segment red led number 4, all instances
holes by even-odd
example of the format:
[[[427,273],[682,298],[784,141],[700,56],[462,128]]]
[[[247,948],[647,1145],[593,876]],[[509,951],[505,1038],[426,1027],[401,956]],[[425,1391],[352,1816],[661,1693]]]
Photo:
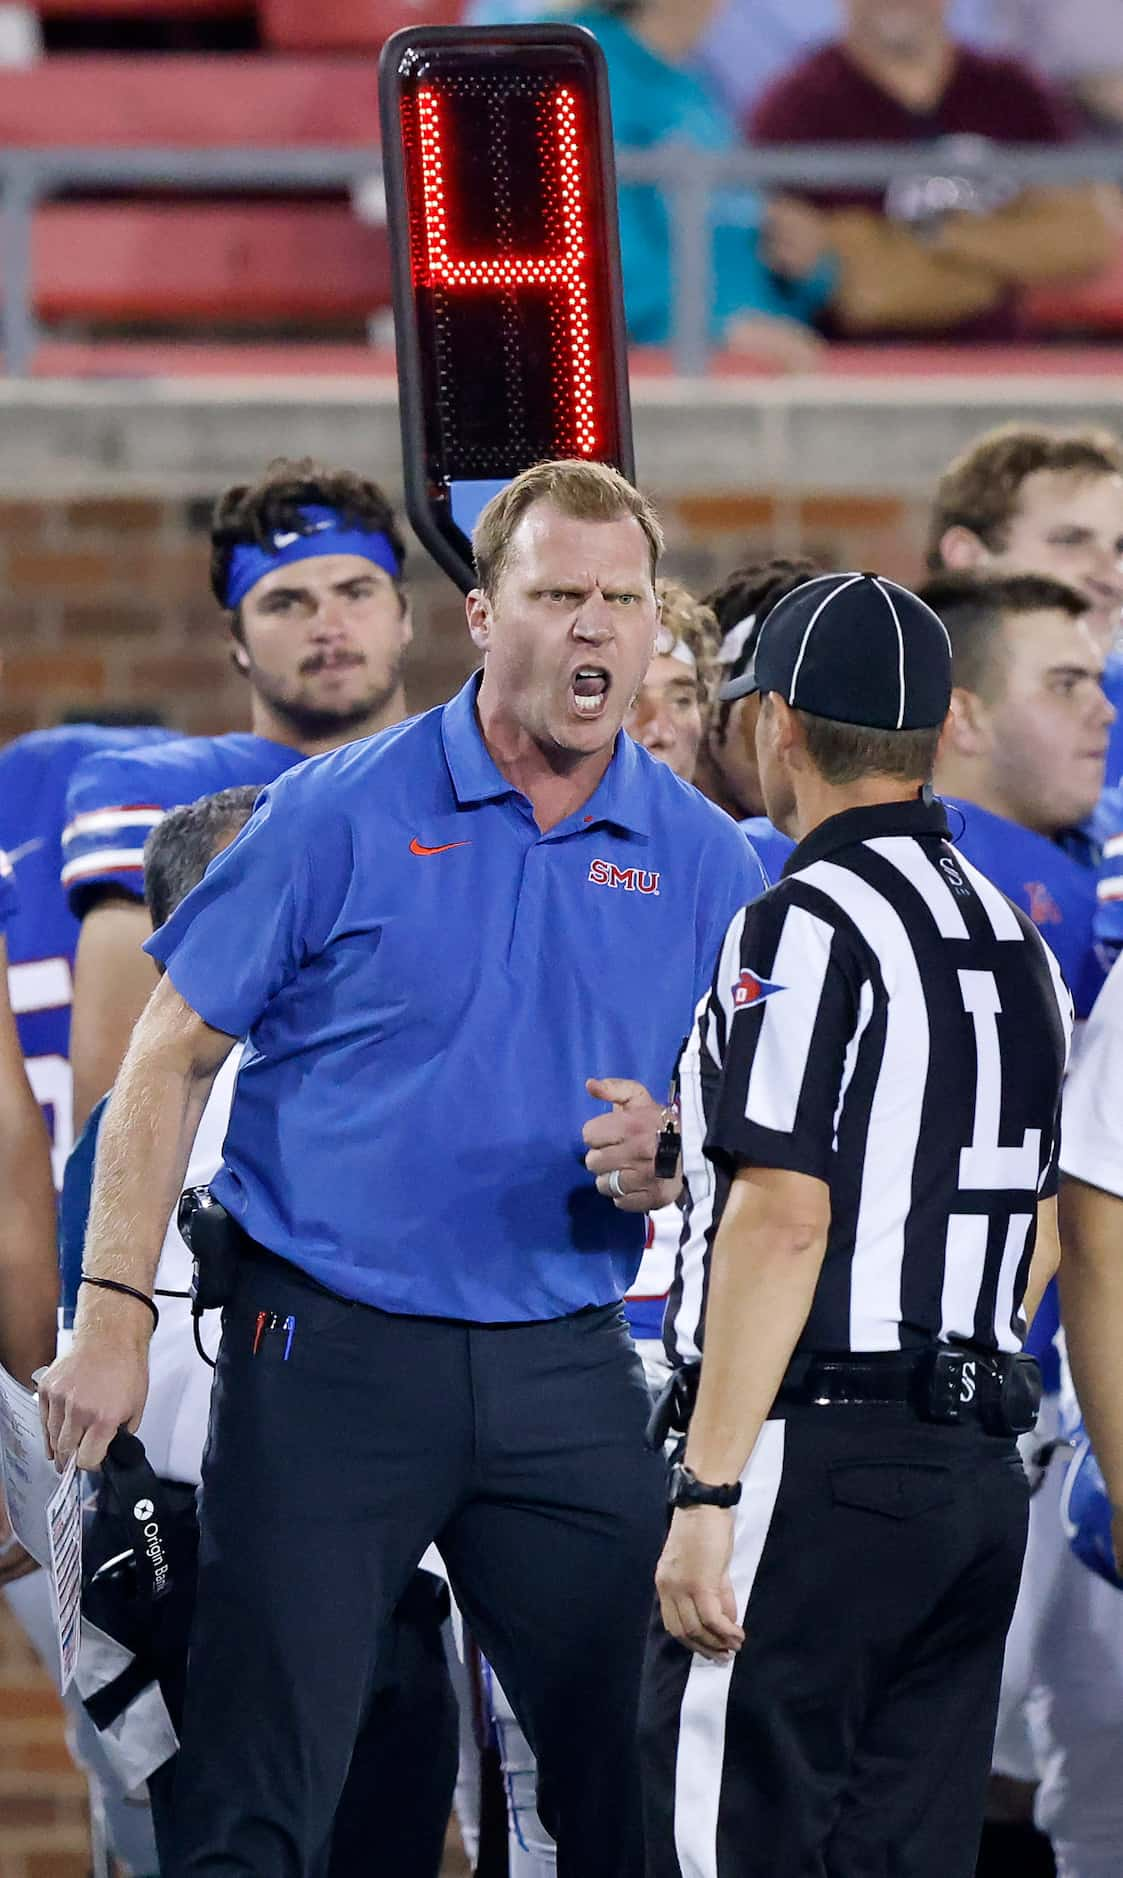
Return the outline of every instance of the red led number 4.
[[[563,243],[560,252],[489,259],[473,259],[456,252],[450,232],[446,204],[446,174],[440,104],[436,92],[422,88],[417,94],[422,186],[429,284],[454,291],[484,288],[555,287],[566,293],[569,379],[573,391],[575,440],[580,455],[594,456],[599,442],[595,414],[592,333],[586,272],[588,246],[581,176],[580,143],[575,95],[564,85],[552,96],[550,113],[558,166]]]

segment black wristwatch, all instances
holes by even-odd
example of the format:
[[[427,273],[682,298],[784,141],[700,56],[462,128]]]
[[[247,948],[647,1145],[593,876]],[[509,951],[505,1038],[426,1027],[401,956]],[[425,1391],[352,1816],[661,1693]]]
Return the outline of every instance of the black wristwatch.
[[[695,1506],[715,1506],[721,1508],[729,1508],[740,1502],[742,1491],[741,1481],[722,1485],[711,1485],[699,1480],[688,1466],[676,1463],[670,1470],[668,1504],[673,1509]]]

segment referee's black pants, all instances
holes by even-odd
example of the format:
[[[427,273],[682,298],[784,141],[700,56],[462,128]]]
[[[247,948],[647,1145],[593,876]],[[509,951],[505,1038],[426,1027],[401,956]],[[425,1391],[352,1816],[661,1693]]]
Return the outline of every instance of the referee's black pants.
[[[642,1655],[664,1517],[664,1463],[642,1445],[649,1397],[619,1309],[611,1306],[548,1322],[491,1328],[385,1314],[312,1288],[279,1260],[246,1258],[225,1317],[203,1473],[199,1585],[175,1793],[172,1878],[253,1873],[258,1878],[307,1878],[327,1841],[366,1703],[377,1678],[388,1618],[428,1542],[437,1540],[468,1623],[506,1688],[538,1757],[542,1816],[555,1835],[562,1878],[640,1878],[643,1866],[636,1727]],[[252,1354],[258,1312],[296,1318],[288,1361],[283,1331],[265,1334]],[[371,1842],[371,1876],[395,1878]]]
[[[784,1407],[783,1418],[768,1421],[743,1477],[731,1571],[746,1641],[729,1666],[709,1662],[668,1637],[654,1610],[641,1710],[648,1878],[971,1878],[979,1842],[1006,1633],[1016,1597],[1026,1534],[1028,1488],[1013,1439],[985,1435],[975,1423],[952,1428],[917,1422],[905,1406]]]

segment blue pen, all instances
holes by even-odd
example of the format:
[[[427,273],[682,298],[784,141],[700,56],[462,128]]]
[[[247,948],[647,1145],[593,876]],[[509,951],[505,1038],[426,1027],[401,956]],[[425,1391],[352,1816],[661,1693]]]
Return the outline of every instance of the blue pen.
[[[284,1328],[286,1335],[286,1341],[283,1356],[284,1362],[289,1359],[296,1326],[296,1321],[294,1316],[290,1314],[284,1321]]]

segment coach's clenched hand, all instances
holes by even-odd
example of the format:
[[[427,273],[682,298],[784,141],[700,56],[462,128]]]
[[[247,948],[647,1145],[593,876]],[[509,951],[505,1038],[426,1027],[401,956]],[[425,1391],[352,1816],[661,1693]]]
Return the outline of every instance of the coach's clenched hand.
[[[592,1118],[583,1128],[586,1167],[596,1175],[597,1190],[611,1198],[621,1211],[647,1213],[675,1200],[681,1187],[681,1177],[661,1181],[654,1173],[654,1159],[664,1111],[640,1082],[621,1078],[589,1078],[585,1087],[595,1100],[611,1103],[611,1113]]]
[[[95,1320],[77,1333],[70,1351],[57,1359],[40,1378],[37,1390],[49,1454],[62,1466],[74,1454],[81,1469],[98,1468],[113,1437],[123,1425],[132,1433],[139,1424],[148,1388],[147,1331],[123,1323],[110,1328]]]

